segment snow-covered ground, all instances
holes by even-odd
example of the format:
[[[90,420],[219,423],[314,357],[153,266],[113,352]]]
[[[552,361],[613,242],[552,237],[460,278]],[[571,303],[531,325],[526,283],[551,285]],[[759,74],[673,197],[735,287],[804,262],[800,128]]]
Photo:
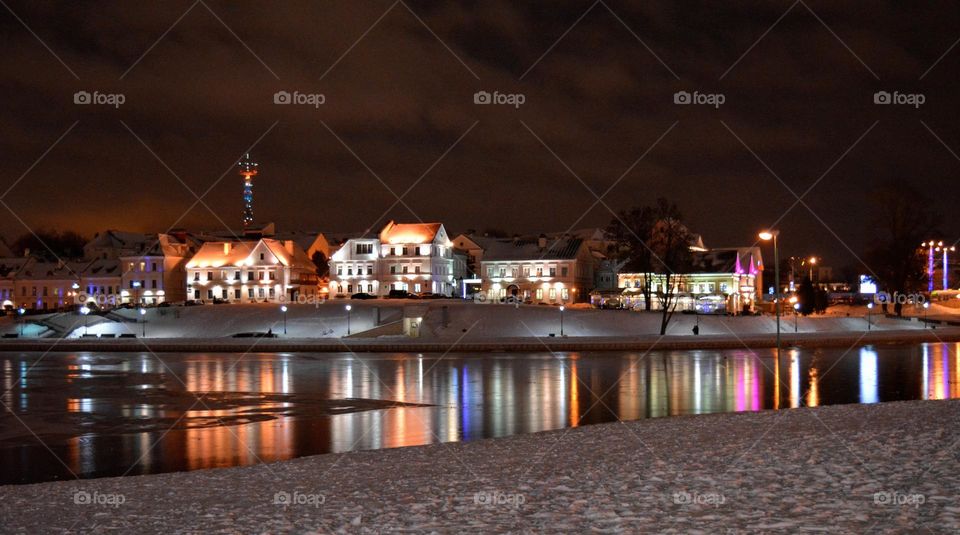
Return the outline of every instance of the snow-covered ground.
[[[481,441],[318,456],[249,467],[0,487],[0,514],[5,532],[190,533],[383,533],[387,532],[458,533],[542,532],[551,533],[957,533],[960,528],[960,460],[955,449],[960,437],[960,401],[920,401],[656,419],[606,424]]]
[[[381,324],[401,319],[406,306],[409,315],[416,309],[428,308],[421,333],[422,340],[481,340],[485,339],[560,336],[563,316],[563,334],[568,337],[633,337],[659,334],[660,314],[617,310],[601,310],[581,307],[569,308],[563,312],[552,306],[481,304],[456,300],[410,301],[400,300],[380,300],[358,301],[334,300],[318,305],[289,305],[286,315],[286,332],[284,336],[284,315],[279,306],[267,304],[150,308],[143,318],[133,309],[118,310],[106,316],[67,314],[27,317],[27,336],[36,336],[40,328],[28,322],[41,320],[63,326],[72,338],[85,334],[113,334],[130,333],[151,338],[207,339],[228,337],[241,332],[273,332],[285,338],[298,339],[343,337],[347,332],[348,313],[351,334],[373,328],[378,314]],[[677,313],[668,328],[668,335],[690,335],[695,324],[699,324],[700,335],[720,335],[743,336],[776,333],[776,319],[771,316],[756,317],[698,316]],[[791,314],[780,319],[783,332],[824,333],[860,332],[867,329],[864,307],[859,316],[854,311],[826,316],[796,317]],[[881,331],[922,329],[923,323],[908,319],[893,319],[873,314],[872,329]],[[19,333],[19,323],[15,317],[0,318],[0,333]]]

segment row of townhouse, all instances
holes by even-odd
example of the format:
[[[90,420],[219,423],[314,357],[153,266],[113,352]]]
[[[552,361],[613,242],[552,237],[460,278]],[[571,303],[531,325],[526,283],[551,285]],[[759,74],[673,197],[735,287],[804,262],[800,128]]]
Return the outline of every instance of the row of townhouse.
[[[83,305],[111,308],[124,304],[156,305],[165,302],[214,301],[244,302],[282,301],[315,298],[318,292],[318,279],[315,266],[301,246],[294,240],[279,240],[267,237],[224,238],[219,236],[181,232],[146,234],[109,230],[98,234],[84,246],[85,260],[51,262],[31,257],[0,257],[0,302],[5,309],[22,307],[31,310],[60,310]],[[321,254],[330,246],[313,240]]]
[[[531,239],[486,239],[464,234],[451,240],[441,223],[397,223],[391,220],[377,236],[348,239],[331,257],[329,291],[332,296],[345,297],[359,292],[381,297],[387,296],[392,290],[462,297],[479,292],[487,299],[501,299],[510,296],[529,303],[558,304],[586,300],[594,284],[594,256],[585,239],[569,236],[552,239],[543,236]]]

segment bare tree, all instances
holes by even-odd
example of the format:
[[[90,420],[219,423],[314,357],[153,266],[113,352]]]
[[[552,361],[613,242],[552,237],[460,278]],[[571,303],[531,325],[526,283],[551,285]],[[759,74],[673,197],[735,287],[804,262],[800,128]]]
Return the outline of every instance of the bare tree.
[[[663,283],[658,286],[656,294],[661,306],[661,317],[660,334],[664,335],[675,311],[684,288],[688,274],[692,268],[693,260],[690,248],[692,235],[682,221],[682,214],[676,205],[660,197],[654,210],[656,221],[651,232],[648,244],[651,251],[653,269]]]

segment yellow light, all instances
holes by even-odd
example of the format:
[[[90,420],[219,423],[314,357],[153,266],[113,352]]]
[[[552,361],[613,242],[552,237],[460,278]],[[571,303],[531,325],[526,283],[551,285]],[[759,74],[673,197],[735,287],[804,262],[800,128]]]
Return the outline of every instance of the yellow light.
[[[758,235],[761,240],[768,241],[772,239],[774,235],[771,232],[767,231],[763,231],[758,234]]]

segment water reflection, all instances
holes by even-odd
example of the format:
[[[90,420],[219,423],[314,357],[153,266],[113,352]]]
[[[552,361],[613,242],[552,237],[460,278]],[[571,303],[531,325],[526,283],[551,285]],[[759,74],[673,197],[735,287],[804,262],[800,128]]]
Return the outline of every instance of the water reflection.
[[[160,355],[121,354],[7,355],[0,357],[2,400],[31,430],[6,411],[0,418],[0,481],[7,483],[81,477],[147,473],[243,465],[320,453],[395,447],[511,435],[601,422],[704,413],[746,411],[829,404],[957,397],[960,389],[960,344],[934,344],[908,347],[865,347],[848,351],[786,349],[778,362],[773,351],[706,351],[634,353],[487,355],[315,355],[310,354],[210,355]]]

